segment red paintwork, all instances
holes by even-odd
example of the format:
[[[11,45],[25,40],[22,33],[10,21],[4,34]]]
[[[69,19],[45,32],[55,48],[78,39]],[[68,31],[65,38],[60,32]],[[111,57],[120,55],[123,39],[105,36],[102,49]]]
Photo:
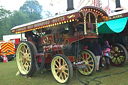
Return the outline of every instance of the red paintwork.
[[[58,50],[59,55],[60,54],[63,54],[63,51],[62,50]]]
[[[44,46],[45,45],[49,44],[54,43],[54,41],[53,34],[48,34],[50,35],[46,35],[42,37],[42,41],[43,40],[42,42]]]
[[[51,53],[48,53],[44,55],[44,53],[37,53],[39,54],[35,55],[35,58],[37,58],[37,62],[40,63],[41,63],[41,57],[45,57],[45,63],[50,63],[52,59],[52,57],[53,57]]]
[[[51,63],[52,59],[53,58],[45,58],[45,63]]]
[[[37,62],[41,63],[41,56],[39,56],[37,60]]]
[[[68,56],[68,59],[72,62],[76,61],[75,60],[75,56]]]
[[[86,46],[85,45],[83,49],[85,50],[89,47]]]
[[[54,51],[61,50],[63,46],[62,44],[51,44],[53,45],[43,46],[44,50],[44,52],[50,51]]]
[[[64,42],[64,44],[68,44],[66,42],[68,41],[69,44],[73,44],[72,43],[77,41],[80,40],[84,39],[86,37],[82,36],[77,37],[79,38],[74,37],[70,37],[65,39]]]

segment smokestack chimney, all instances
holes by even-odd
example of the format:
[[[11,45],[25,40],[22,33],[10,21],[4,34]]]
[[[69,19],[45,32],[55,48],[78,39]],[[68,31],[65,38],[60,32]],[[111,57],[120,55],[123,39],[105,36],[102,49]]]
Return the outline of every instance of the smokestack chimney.
[[[67,10],[65,11],[73,10],[74,9],[73,0],[67,0]]]
[[[122,11],[123,9],[120,4],[120,0],[116,0],[116,7],[115,11],[118,12],[118,11]]]
[[[121,7],[120,2],[120,0],[116,0],[116,8],[120,8]]]

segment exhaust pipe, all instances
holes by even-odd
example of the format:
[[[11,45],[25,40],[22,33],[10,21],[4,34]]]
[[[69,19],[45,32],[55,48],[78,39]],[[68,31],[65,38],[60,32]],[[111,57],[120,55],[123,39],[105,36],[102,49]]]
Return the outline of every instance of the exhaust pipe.
[[[120,2],[120,0],[116,0],[116,8],[120,8],[121,7]]]
[[[67,10],[65,11],[69,11],[74,9],[73,0],[67,0]]]

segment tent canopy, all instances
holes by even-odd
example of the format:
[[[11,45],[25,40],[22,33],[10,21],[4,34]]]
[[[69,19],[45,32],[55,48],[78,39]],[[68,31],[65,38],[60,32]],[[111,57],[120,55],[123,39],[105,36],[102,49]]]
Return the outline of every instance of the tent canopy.
[[[123,31],[128,21],[128,17],[123,17],[125,18],[121,18],[107,21],[102,23],[99,23],[97,24],[98,28],[98,32],[101,34],[102,33],[119,33]]]

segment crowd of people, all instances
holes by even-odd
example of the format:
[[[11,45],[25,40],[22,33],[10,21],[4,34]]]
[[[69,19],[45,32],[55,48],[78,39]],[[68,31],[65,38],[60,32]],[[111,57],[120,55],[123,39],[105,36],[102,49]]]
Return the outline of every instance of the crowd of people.
[[[110,54],[110,46],[108,41],[107,40],[102,43],[102,44],[98,42],[98,39],[95,39],[91,41],[91,49],[90,49],[94,54],[96,58],[96,70],[97,72],[101,72],[100,67],[100,65],[101,67],[103,63],[104,65],[102,57],[103,58],[104,57],[105,58],[106,68],[104,69],[109,70],[110,68],[110,61],[109,61],[111,57]]]

